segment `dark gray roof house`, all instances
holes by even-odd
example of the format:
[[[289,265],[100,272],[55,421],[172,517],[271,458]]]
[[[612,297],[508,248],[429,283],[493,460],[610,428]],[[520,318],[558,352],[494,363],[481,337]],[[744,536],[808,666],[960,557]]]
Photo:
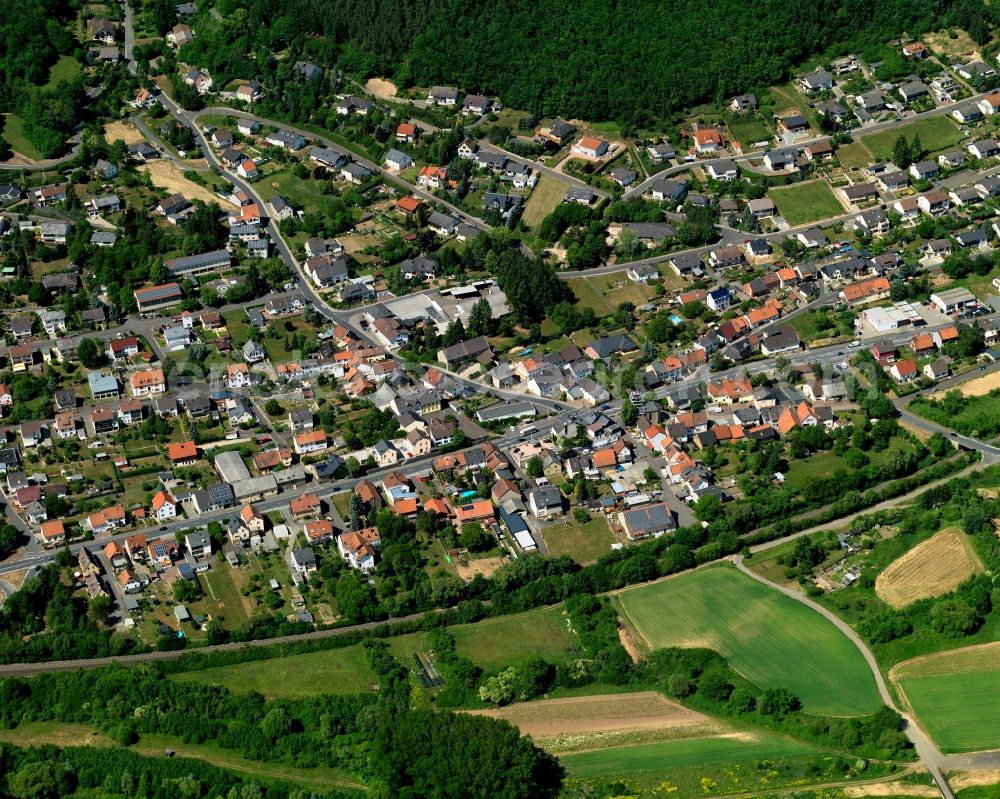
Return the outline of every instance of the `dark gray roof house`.
[[[584,351],[588,356],[594,359],[604,359],[616,353],[632,352],[638,349],[634,341],[626,334],[615,334],[617,335],[606,336],[591,342]]]

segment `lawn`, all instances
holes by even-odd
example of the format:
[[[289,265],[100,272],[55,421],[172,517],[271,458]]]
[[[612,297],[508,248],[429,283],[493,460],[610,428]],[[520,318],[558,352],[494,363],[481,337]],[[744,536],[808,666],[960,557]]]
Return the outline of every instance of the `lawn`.
[[[3,138],[8,142],[15,153],[32,160],[42,160],[45,155],[26,139],[23,129],[23,121],[17,115],[8,113],[4,115]]]
[[[522,216],[524,223],[532,228],[537,227],[544,219],[550,213],[560,204],[568,188],[565,183],[547,174],[543,174],[534,188],[525,206]]]
[[[970,647],[901,664],[893,669],[893,677],[921,724],[944,751],[973,751],[1000,747],[1000,693],[996,689],[1000,682],[1000,644],[993,643],[982,647]]]
[[[796,226],[844,214],[844,209],[825,180],[820,179],[794,185],[790,187],[772,188],[768,193],[769,198],[775,203],[779,212],[789,225]]]
[[[889,160],[893,146],[897,139],[902,136],[909,142],[918,134],[922,148],[930,154],[947,149],[963,139],[962,130],[948,117],[943,115],[925,118],[899,127],[865,136],[861,139],[876,161]]]
[[[365,650],[360,646],[351,646],[339,649],[237,664],[197,671],[183,672],[171,675],[171,679],[185,683],[217,684],[235,692],[254,691],[263,695],[268,699],[295,699],[322,693],[347,694],[367,692],[370,684],[377,681],[367,662]]]
[[[733,117],[727,120],[728,126],[734,138],[740,142],[743,147],[744,151],[748,151],[751,145],[757,142],[770,140],[772,134],[759,116],[752,115],[743,117]]]
[[[582,525],[570,516],[564,517],[563,522],[544,527],[542,532],[551,557],[569,556],[579,563],[587,563],[595,560],[611,551],[611,546],[616,540],[608,526],[606,519],[602,514],[594,517]]]
[[[789,323],[799,334],[802,339],[808,343],[823,339],[833,339],[839,337],[853,338],[853,328],[854,312],[850,310],[834,312],[828,308],[809,310],[792,318]]]
[[[269,202],[276,194],[281,194],[297,209],[304,209],[308,211],[316,211],[324,199],[333,197],[329,195],[323,195],[321,191],[321,182],[310,178],[301,179],[294,175],[291,168],[286,168],[266,175],[255,183],[255,188],[264,200]]]
[[[330,499],[337,513],[342,521],[346,521],[350,519],[350,502],[353,492],[349,491],[332,495]]]
[[[71,81],[80,71],[81,67],[79,62],[71,56],[67,55],[61,55],[55,64],[51,67],[47,83],[43,87],[43,89],[52,89],[61,81]]]
[[[604,296],[594,287],[589,279],[584,277],[566,279],[565,281],[571,288],[577,300],[576,307],[581,310],[588,307],[592,309],[598,318],[609,315],[614,312],[614,308]]]
[[[234,346],[240,347],[252,338],[259,339],[259,335],[251,328],[245,310],[236,310],[224,314],[225,325],[228,332],[233,341]]]
[[[247,614],[241,599],[239,591],[234,581],[234,570],[227,565],[219,564],[204,575],[204,588],[206,596],[214,600],[214,607],[222,614],[224,627],[231,629],[243,623],[247,618]]]
[[[761,687],[784,687],[800,698],[807,711],[832,715],[855,715],[873,712],[880,704],[873,676],[859,651],[829,621],[803,605],[726,566],[714,566],[642,587],[623,591],[614,597],[626,619],[650,649],[674,646],[711,648],[723,654],[737,671]]]
[[[619,272],[585,278],[598,294],[605,298],[612,308],[617,308],[622,302],[629,302],[638,307],[647,303],[654,295],[652,289],[643,284],[634,282],[627,278],[624,273]],[[678,277],[671,271],[665,279],[665,283],[670,287],[672,277]]]
[[[836,152],[836,156],[842,165],[846,167],[860,167],[865,166],[873,161],[872,155],[863,142],[858,141],[839,147]]]

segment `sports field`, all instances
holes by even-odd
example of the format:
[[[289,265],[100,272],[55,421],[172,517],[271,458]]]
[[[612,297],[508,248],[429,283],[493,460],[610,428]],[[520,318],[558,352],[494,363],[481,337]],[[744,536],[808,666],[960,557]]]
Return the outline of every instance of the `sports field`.
[[[820,179],[802,183],[788,187],[772,188],[767,195],[776,205],[779,213],[789,225],[795,226],[844,214],[844,209],[825,180]]]
[[[588,778],[624,774],[641,776],[645,773],[695,766],[705,769],[705,773],[712,773],[711,767],[738,761],[785,758],[790,756],[815,754],[818,750],[804,743],[779,736],[756,732],[680,740],[671,740],[631,746],[608,748],[560,756],[560,760],[571,777]]]
[[[892,669],[889,676],[898,687],[920,723],[943,751],[960,752],[1000,748],[1000,659],[1000,642],[922,657],[899,664]]]
[[[705,647],[718,651],[746,678],[763,687],[785,687],[798,697],[807,711],[829,715],[859,715],[875,711],[880,705],[874,679],[860,652],[829,621],[793,599],[779,593],[728,566],[714,566],[616,594],[615,599],[624,616],[648,649],[667,647]]]
[[[887,566],[876,579],[875,590],[879,597],[897,609],[922,599],[939,596],[952,591],[962,582],[973,575],[982,572],[983,566],[972,545],[970,537],[957,528],[947,528],[922,542]]]

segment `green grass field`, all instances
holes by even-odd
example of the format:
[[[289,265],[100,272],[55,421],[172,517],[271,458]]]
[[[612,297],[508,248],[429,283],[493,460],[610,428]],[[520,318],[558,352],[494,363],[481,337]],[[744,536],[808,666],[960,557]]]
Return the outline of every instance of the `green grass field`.
[[[611,551],[611,545],[617,541],[611,532],[603,515],[596,516],[584,524],[581,524],[568,515],[561,522],[543,528],[543,535],[551,557],[568,555],[578,562],[583,563],[594,561]]]
[[[4,115],[3,137],[10,145],[14,152],[31,160],[42,160],[44,156],[25,136],[23,128],[23,121],[17,115],[8,113]]]
[[[566,279],[565,282],[571,287],[577,300],[576,307],[581,310],[587,307],[592,308],[597,318],[611,315],[615,310],[608,299],[593,286],[588,278],[580,277]]]
[[[515,614],[487,619],[475,624],[454,626],[449,629],[456,639],[457,649],[486,671],[499,670],[535,652],[547,658],[558,659],[577,646],[577,635],[569,631],[562,605]]]
[[[987,647],[972,647],[931,657],[909,665],[901,664],[895,676],[918,720],[943,751],[958,752],[1000,748],[1000,693],[996,690],[1000,682],[1000,645],[994,644]]]
[[[857,715],[874,711],[880,705],[875,682],[861,654],[831,623],[803,605],[726,566],[713,566],[640,588],[625,590],[614,597],[623,614],[649,647],[708,647],[721,653],[739,673],[762,687],[786,687],[801,700],[807,711],[831,715]]]
[[[81,70],[80,64],[74,57],[67,55],[62,55],[50,69],[48,81],[42,88],[47,89],[53,88],[61,81],[71,81]]]
[[[754,732],[752,742],[735,737],[720,737],[674,740],[623,747],[609,748],[561,756],[560,759],[570,776],[581,778],[591,778],[624,774],[640,776],[645,773],[658,772],[692,766],[703,768],[706,774],[710,774],[713,767],[745,760],[776,759],[817,753],[817,749],[807,744],[780,736]]]
[[[337,649],[173,674],[169,677],[175,681],[221,685],[233,691],[255,691],[269,698],[297,698],[321,694],[347,694],[367,691],[369,684],[376,681],[361,644]],[[475,624],[459,625],[449,628],[456,640],[458,650],[487,672],[498,671],[535,652],[556,661],[572,650],[576,643],[576,636],[568,630],[561,605],[483,620]],[[392,654],[409,666],[414,652],[428,652],[425,633],[413,633],[385,640]]]
[[[876,161],[889,160],[892,148],[897,139],[902,136],[910,142],[918,134],[922,148],[930,154],[949,148],[959,142],[963,137],[958,125],[945,115],[925,118],[899,127],[865,136],[861,139]]]
[[[775,204],[779,212],[792,227],[836,216],[844,213],[844,209],[825,180],[821,179],[802,183],[790,187],[772,188],[767,195]]]
[[[325,202],[331,196],[322,194],[320,182],[309,178],[304,179],[296,177],[290,168],[267,174],[255,183],[255,188],[265,201],[270,201],[276,194],[280,194],[290,201],[295,208],[313,211],[319,208],[321,202]]]
[[[752,115],[744,117],[732,117],[726,121],[732,134],[743,146],[745,151],[749,150],[750,145],[760,141],[767,141],[771,138],[772,134],[759,116]]]
[[[252,777],[255,781],[271,784],[277,782],[293,783],[311,789],[326,789],[333,787],[360,789],[365,787],[360,779],[346,772],[330,768],[299,768],[282,764],[249,760],[240,756],[235,752],[212,743],[194,744],[185,743],[181,737],[157,734],[141,735],[140,741],[129,748],[140,754],[155,757],[164,757],[167,749],[173,750],[175,756],[198,759],[219,767]]]
[[[567,184],[547,174],[543,174],[534,188],[525,206],[522,216],[524,223],[532,228],[537,227],[549,213],[553,211],[561,202],[568,188]]]
[[[865,166],[869,164],[873,161],[872,155],[862,141],[858,141],[839,147],[836,152],[836,157],[844,167],[853,168]]]
[[[369,667],[364,650],[359,645],[340,649],[237,664],[198,671],[182,672],[170,676],[178,682],[217,684],[236,692],[255,691],[270,699],[277,698],[293,699],[320,693],[343,694],[367,692],[369,684],[376,681],[373,673]]]

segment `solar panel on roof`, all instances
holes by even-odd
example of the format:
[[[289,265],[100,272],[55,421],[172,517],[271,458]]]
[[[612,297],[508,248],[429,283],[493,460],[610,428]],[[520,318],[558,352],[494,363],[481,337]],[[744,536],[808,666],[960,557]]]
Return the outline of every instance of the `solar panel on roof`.
[[[138,299],[145,301],[160,299],[172,296],[181,293],[179,286],[175,282],[136,291],[136,295]]]

